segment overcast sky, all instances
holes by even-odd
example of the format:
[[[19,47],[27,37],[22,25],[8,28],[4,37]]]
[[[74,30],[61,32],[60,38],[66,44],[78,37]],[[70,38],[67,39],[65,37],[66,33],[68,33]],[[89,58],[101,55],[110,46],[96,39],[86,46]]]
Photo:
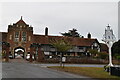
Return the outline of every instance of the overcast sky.
[[[34,30],[34,34],[39,34],[44,35],[44,30],[46,26],[49,28],[49,35],[60,35],[60,32],[67,32],[69,29],[76,28],[80,34],[86,37],[89,32],[91,33],[93,38],[96,38],[101,42],[102,37],[104,33],[105,27],[106,29],[107,24],[110,24],[113,30],[116,37],[118,36],[118,3],[116,2],[9,2],[5,3],[1,3],[1,12],[0,27],[0,31],[3,32],[7,32],[8,25],[11,23],[11,24],[15,23],[19,20],[21,16],[23,16],[23,20],[28,24],[33,26]]]

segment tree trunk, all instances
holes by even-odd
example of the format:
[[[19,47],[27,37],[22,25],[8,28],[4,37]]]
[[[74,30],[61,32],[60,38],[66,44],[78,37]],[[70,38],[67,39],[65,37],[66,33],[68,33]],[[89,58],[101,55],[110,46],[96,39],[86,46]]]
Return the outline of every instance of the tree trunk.
[[[60,54],[60,67],[62,67],[62,51]]]

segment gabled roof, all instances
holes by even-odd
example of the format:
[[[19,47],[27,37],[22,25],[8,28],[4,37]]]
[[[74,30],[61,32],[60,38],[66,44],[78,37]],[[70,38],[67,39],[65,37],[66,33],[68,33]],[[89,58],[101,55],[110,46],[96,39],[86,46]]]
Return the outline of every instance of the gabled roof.
[[[17,22],[15,23],[19,25],[19,24],[22,25],[24,24],[25,26],[26,24],[23,20],[21,15],[21,19]]]
[[[59,40],[63,38],[65,38],[69,40],[72,45],[81,46],[90,46],[95,42],[99,43],[97,39],[83,38],[71,37],[57,36],[52,36],[38,35],[34,35],[34,43],[48,44],[50,44],[49,40],[50,42],[50,39],[54,38],[53,39]]]

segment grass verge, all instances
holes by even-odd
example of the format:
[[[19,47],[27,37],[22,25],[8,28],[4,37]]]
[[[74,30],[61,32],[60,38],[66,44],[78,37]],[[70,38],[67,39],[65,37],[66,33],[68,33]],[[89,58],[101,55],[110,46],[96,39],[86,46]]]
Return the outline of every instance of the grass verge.
[[[120,77],[116,76],[109,75],[109,73],[104,71],[104,68],[94,67],[64,67],[64,68],[57,66],[52,66],[47,68],[50,68],[58,70],[72,73],[81,75],[86,76],[93,78],[101,78],[108,79],[106,78],[112,79],[116,79],[120,80]]]

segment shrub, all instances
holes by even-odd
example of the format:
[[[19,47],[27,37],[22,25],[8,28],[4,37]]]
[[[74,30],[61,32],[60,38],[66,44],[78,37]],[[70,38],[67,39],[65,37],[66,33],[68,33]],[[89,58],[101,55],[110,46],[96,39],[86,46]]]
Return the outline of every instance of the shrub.
[[[116,59],[120,60],[120,56],[116,56]]]
[[[89,52],[90,53],[92,54],[92,57],[97,57],[96,54],[97,56],[98,52],[97,50],[90,49]]]
[[[97,53],[99,54],[99,58],[104,59],[106,59],[108,57],[108,53],[102,52]]]

